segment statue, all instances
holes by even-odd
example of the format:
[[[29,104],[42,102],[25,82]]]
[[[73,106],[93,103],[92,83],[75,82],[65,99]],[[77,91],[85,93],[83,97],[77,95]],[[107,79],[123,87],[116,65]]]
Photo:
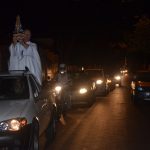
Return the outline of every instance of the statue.
[[[14,32],[13,31],[14,34],[23,33],[25,31],[23,31],[20,19],[20,18],[19,14],[16,18],[16,22]]]

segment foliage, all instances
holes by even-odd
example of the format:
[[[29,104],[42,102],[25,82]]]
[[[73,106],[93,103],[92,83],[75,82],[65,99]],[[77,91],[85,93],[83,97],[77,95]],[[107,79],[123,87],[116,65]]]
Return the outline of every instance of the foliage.
[[[128,39],[128,44],[130,48],[131,49],[138,52],[149,53],[150,53],[150,19],[148,17],[144,16],[142,16],[135,25],[135,29],[133,33],[128,36],[129,40]]]

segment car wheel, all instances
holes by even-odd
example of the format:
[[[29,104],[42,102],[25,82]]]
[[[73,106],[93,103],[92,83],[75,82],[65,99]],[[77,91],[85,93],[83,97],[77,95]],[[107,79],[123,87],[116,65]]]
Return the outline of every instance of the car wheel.
[[[31,133],[30,147],[29,149],[32,150],[39,150],[39,127],[38,123],[33,123],[33,125]]]
[[[96,97],[93,93],[87,101],[88,102],[87,105],[89,107],[91,107],[95,101]]]

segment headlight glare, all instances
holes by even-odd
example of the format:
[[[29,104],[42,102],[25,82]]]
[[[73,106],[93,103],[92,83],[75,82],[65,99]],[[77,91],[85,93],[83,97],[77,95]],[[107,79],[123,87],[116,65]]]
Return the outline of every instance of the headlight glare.
[[[102,80],[98,80],[97,79],[96,84],[102,84],[104,82]]]
[[[60,86],[56,86],[55,89],[55,90],[58,94],[61,90],[63,88]]]
[[[79,91],[80,94],[84,94],[87,93],[87,89],[85,88],[81,88]]]
[[[20,125],[21,125],[19,121],[14,119],[15,120],[11,120],[10,123],[10,130],[14,131],[18,131],[20,129]]]
[[[107,81],[107,83],[111,83],[112,82],[109,78]]]
[[[121,80],[121,77],[119,76],[115,76],[115,78],[117,81]]]
[[[24,118],[19,119],[21,118],[17,119],[13,119],[1,122],[0,123],[0,131],[17,131],[21,129],[21,127],[25,126],[27,124],[27,120]]]

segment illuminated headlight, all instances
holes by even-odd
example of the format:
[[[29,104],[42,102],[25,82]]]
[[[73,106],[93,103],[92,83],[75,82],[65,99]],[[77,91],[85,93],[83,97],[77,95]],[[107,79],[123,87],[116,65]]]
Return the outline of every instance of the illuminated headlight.
[[[115,84],[116,87],[119,87],[119,84]]]
[[[111,83],[112,81],[108,79],[107,82],[107,83]]]
[[[104,82],[102,80],[98,80],[97,79],[96,84],[102,84]]]
[[[115,76],[115,79],[119,81],[120,79],[121,81],[121,77],[119,76]]]
[[[66,72],[62,71],[59,73],[63,74]]]
[[[87,89],[85,88],[81,88],[79,91],[80,94],[84,94],[87,93]]]
[[[0,131],[17,131],[21,129],[21,128],[27,124],[27,120],[24,118],[22,119],[14,119],[0,122]]]
[[[60,93],[60,92],[62,88],[61,86],[56,86],[55,89],[56,92],[59,93]]]

